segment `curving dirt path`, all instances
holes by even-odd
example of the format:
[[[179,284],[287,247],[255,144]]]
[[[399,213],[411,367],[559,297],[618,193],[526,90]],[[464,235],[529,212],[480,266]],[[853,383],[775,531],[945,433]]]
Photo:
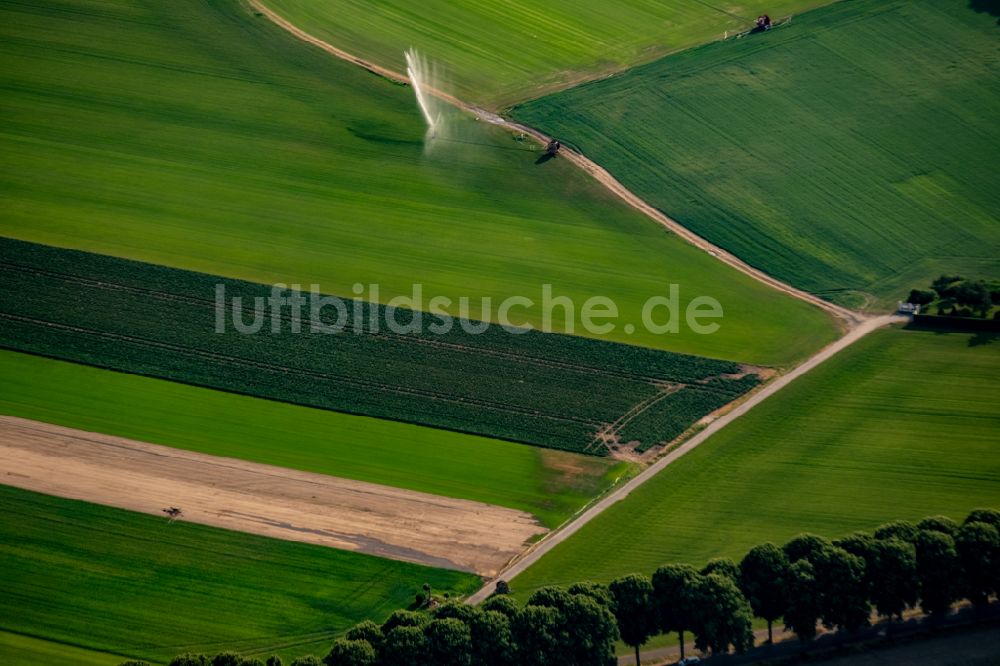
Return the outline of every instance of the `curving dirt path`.
[[[829,345],[790,372],[777,378],[730,411],[714,421],[703,430],[645,469],[639,474],[592,505],[586,510],[561,527],[538,542],[502,571],[497,577],[467,599],[467,603],[475,604],[484,600],[494,591],[496,580],[510,581],[611,506],[629,496],[632,491],[648,481],[665,468],[706,441],[714,434],[798,378],[870,333],[887,325],[909,321],[909,317],[897,315],[886,315],[866,319],[842,337]]]
[[[306,542],[432,566],[473,572],[485,576],[494,575],[524,548],[526,541],[547,531],[528,513],[492,505],[193,452],[7,416],[0,417],[0,483],[38,492],[158,515],[167,507],[181,507],[184,520],[286,540]]]
[[[840,319],[847,329],[857,325],[864,316],[787,284],[746,263],[734,255],[694,233],[647,202],[627,188],[605,169],[581,153],[564,146],[558,153],[584,171],[621,200],[694,246],[705,251],[723,263],[777,290],[821,308]],[[258,0],[247,0],[250,6],[275,24],[301,40],[317,47],[339,58],[398,83],[410,84],[409,77],[342,50],[296,26]],[[510,121],[493,112],[459,99],[445,92],[431,88],[430,92],[440,99],[476,116],[480,120],[502,127],[508,130],[530,136],[543,146],[548,144],[551,138],[534,128]]]

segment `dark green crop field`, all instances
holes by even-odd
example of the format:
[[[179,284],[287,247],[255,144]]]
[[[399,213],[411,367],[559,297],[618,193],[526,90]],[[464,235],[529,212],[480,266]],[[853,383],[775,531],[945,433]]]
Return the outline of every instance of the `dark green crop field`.
[[[741,375],[738,364],[576,337],[529,332],[514,335],[498,326],[483,327],[482,334],[469,333],[457,322],[449,333],[436,333],[427,320],[414,333],[392,332],[390,323],[414,324],[415,311],[392,310],[359,301],[342,302],[342,312],[328,304],[321,314],[327,327],[343,326],[337,333],[312,332],[310,320],[312,296],[294,313],[287,304],[274,319],[266,300],[272,288],[120,259],[0,239],[1,313],[0,346],[123,371],[316,407],[421,424],[598,455],[609,452],[598,433],[629,427],[642,447],[671,440],[699,418],[743,394],[757,383],[756,375]],[[255,334],[238,332],[235,321],[223,320],[224,333],[217,332],[216,285],[224,285],[227,298],[241,297],[239,320],[245,324],[259,314],[264,326]],[[653,409],[641,410],[642,404],[672,392]]]
[[[989,333],[935,332],[893,328],[872,333],[760,404],[614,505],[511,582],[519,595],[546,584],[566,584],[581,580],[606,580],[636,571],[648,574],[666,562],[683,562],[699,565],[715,556],[742,557],[751,546],[766,541],[782,543],[803,530],[835,538],[857,530],[869,530],[886,521],[944,514],[960,520],[973,508],[1000,506],[1000,337]]]
[[[859,0],[837,3],[795,17],[791,25],[687,51],[613,77],[516,107],[515,118],[542,128],[579,147],[628,186],[685,225],[757,267],[795,285],[849,306],[880,309],[943,273],[985,278],[1000,276],[1000,177],[996,166],[1000,149],[1000,30],[995,16],[971,10],[969,3],[955,0]]]
[[[164,519],[0,486],[0,586],[4,591],[0,609],[0,630],[70,644],[60,660],[55,642],[41,653],[54,657],[45,664],[65,666],[76,653],[72,646],[165,662],[179,652],[236,649],[249,654],[282,653],[286,658],[326,650],[334,635],[367,618],[381,620],[394,609],[407,606],[425,581],[441,593],[466,594],[476,589],[480,579],[464,573],[434,569],[338,550],[265,538]]]

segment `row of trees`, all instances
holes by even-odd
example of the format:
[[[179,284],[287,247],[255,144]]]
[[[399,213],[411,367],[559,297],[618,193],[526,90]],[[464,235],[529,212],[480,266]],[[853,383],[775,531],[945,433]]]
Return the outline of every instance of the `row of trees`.
[[[211,657],[199,654],[188,654],[177,656],[169,662],[170,666],[284,666],[283,661],[279,656],[270,656],[265,660],[242,656],[234,652],[224,652]],[[324,666],[323,661],[313,656],[308,656],[294,660],[290,666]],[[130,660],[123,663],[119,666],[149,666],[146,661]]]
[[[938,302],[938,314],[950,316],[974,316],[985,317],[994,306],[1000,305],[1000,283],[995,281],[989,282],[981,280],[967,280],[959,276],[950,276],[942,275],[933,282],[930,289],[912,289],[906,302],[923,306]]]
[[[891,621],[917,605],[932,616],[943,615],[957,600],[966,599],[981,607],[1000,590],[1000,511],[976,509],[960,525],[947,517],[931,517],[914,524],[902,520],[881,526],[872,533],[856,533],[833,542],[812,534],[799,535],[781,547],[768,543],[753,547],[739,563],[726,558],[714,559],[701,569],[679,564],[663,565],[650,576],[631,574],[607,584],[579,583],[566,589],[540,588],[521,607],[507,594],[496,594],[478,607],[449,602],[434,607],[428,612],[396,611],[381,625],[365,620],[335,642],[325,658],[299,661],[292,666],[543,666],[556,663],[571,666],[609,666],[615,663],[615,642],[620,639],[634,648],[638,665],[641,646],[654,635],[678,633],[683,658],[685,631],[693,634],[697,649],[713,653],[743,652],[754,645],[752,623],[754,615],[768,622],[768,642],[772,641],[772,624],[780,619],[805,642],[814,638],[818,625],[851,633],[869,625],[872,609]],[[211,659],[189,655],[175,659],[170,666],[264,666],[262,662],[227,654]],[[281,666],[273,657],[266,666]]]

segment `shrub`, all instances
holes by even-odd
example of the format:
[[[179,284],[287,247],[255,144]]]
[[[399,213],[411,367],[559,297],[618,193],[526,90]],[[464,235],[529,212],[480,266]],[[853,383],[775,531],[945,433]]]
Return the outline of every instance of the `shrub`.
[[[923,306],[931,303],[937,298],[937,294],[931,290],[912,289],[906,301],[909,303]]]

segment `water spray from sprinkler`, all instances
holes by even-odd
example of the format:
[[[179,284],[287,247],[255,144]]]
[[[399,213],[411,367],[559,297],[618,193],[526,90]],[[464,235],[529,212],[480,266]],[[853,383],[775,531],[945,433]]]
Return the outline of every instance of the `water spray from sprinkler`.
[[[404,53],[407,65],[407,74],[414,90],[419,108],[428,126],[428,138],[436,137],[443,123],[443,115],[441,109],[441,102],[434,95],[432,91],[438,87],[437,75],[426,59],[418,53],[415,49],[411,48]]]

